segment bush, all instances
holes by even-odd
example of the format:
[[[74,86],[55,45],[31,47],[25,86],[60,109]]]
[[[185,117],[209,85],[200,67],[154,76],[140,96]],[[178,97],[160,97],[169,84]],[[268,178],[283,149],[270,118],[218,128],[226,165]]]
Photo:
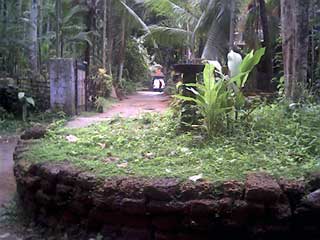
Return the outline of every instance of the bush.
[[[14,118],[13,115],[7,112],[5,108],[4,110],[4,108],[0,106],[0,120],[14,119],[12,118]]]
[[[148,66],[149,56],[146,49],[144,47],[142,43],[137,39],[131,39],[127,41],[125,65],[124,74],[124,79],[126,79],[126,82],[130,82],[136,84],[140,83],[142,85],[150,86],[148,85],[150,81],[149,72],[149,68]],[[129,84],[127,83],[127,85],[131,85]]]
[[[20,112],[20,102],[18,98],[19,89],[15,87],[10,86],[6,87],[0,88],[0,107],[1,107],[7,111],[8,113],[12,113],[16,115],[18,115]]]
[[[242,90],[247,80],[249,75],[255,66],[259,63],[262,56],[264,55],[265,48],[250,53],[242,60],[241,56],[231,51],[228,56],[228,64],[230,76],[227,76],[223,74],[221,65],[217,62],[210,62],[206,64],[203,74],[203,83],[191,84],[185,84],[185,88],[195,95],[192,97],[177,95],[177,97],[183,100],[194,102],[197,106],[204,119],[204,125],[210,138],[217,133],[221,133],[225,128],[230,126],[230,118],[233,114],[236,122],[239,118],[239,115],[243,113],[247,115],[245,111],[246,100],[242,92]]]
[[[137,87],[137,83],[134,82],[130,80],[122,79],[120,83],[120,87],[124,92],[124,94],[131,94],[135,92],[136,92]]]
[[[92,83],[91,90],[92,91],[91,93],[92,97],[96,98],[99,97],[104,97],[106,98],[110,96],[112,89],[112,79],[111,75],[109,75],[105,69],[101,68],[99,68],[95,66],[96,67],[93,67],[90,75],[91,85]]]

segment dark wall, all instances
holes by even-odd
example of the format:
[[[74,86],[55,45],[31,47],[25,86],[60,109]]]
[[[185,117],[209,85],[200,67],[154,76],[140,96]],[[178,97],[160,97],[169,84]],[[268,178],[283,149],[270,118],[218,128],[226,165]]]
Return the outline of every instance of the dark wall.
[[[59,164],[48,163],[36,164],[29,164],[24,161],[21,154],[34,142],[20,141],[15,153],[15,174],[17,181],[17,188],[22,204],[29,213],[39,223],[52,227],[62,226],[66,229],[75,226],[87,232],[100,232],[106,239],[155,240],[246,239],[320,239],[320,174],[316,174],[308,181],[298,181],[276,180],[265,173],[257,173],[249,174],[245,182],[229,181],[220,183],[180,181],[176,179],[149,179],[128,177],[104,179],[99,179],[89,173],[83,172],[66,162]]]

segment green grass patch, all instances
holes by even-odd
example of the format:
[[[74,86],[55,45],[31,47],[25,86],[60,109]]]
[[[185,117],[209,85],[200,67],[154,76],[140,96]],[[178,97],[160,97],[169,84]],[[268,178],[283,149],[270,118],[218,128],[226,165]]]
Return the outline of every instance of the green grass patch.
[[[0,136],[2,135],[6,135],[19,134],[25,130],[26,129],[31,127],[36,124],[39,124],[48,125],[55,122],[59,123],[61,126],[61,122],[63,122],[67,120],[65,113],[61,112],[44,112],[42,113],[34,113],[30,116],[28,117],[27,121],[23,121],[20,119],[11,115],[10,115],[6,118],[1,119],[1,115],[0,118]]]
[[[177,130],[177,121],[170,113],[164,116],[156,115],[146,115],[136,119],[122,119],[118,118],[82,129],[74,129],[58,128],[50,133],[39,145],[35,145],[25,156],[30,162],[42,162],[51,161],[55,162],[68,161],[81,168],[92,172],[101,177],[118,175],[156,177],[175,177],[186,179],[195,175],[202,174],[205,179],[211,180],[242,179],[248,172],[257,171],[266,171],[277,177],[300,178],[307,172],[319,169],[320,163],[320,106],[309,106],[294,110],[281,105],[270,105],[261,107],[253,112],[250,122],[237,127],[232,134],[217,136],[209,140],[203,137],[201,132],[192,132],[182,133]],[[69,142],[66,137],[71,135],[76,137],[76,142]]]
[[[26,122],[20,121],[22,120],[12,119],[7,119],[1,120],[0,118],[0,135],[15,134],[22,131],[22,130],[27,128],[30,127],[30,124]]]

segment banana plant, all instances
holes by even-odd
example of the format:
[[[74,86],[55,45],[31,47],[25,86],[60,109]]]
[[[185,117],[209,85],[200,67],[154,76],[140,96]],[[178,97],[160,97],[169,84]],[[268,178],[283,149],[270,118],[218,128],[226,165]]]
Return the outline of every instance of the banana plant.
[[[235,104],[235,108],[236,112],[235,117],[237,120],[239,112],[245,107],[246,100],[244,95],[241,90],[245,85],[248,79],[250,74],[255,67],[261,60],[265,53],[266,49],[265,48],[261,48],[256,51],[252,50],[249,54],[248,53],[242,61],[241,55],[232,51],[228,55],[228,63],[230,79],[230,84],[234,91]]]
[[[208,62],[205,66],[203,74],[203,84],[198,83],[196,84],[186,84],[188,90],[193,93],[195,97],[190,97],[179,95],[175,96],[182,100],[193,102],[196,104],[199,109],[201,114],[204,118],[204,125],[209,136],[211,136],[223,129],[223,125],[227,114],[232,110],[232,91],[228,87],[228,83],[225,79],[221,78],[217,78],[214,73],[220,70],[214,66],[216,64]]]
[[[237,119],[238,112],[245,106],[245,97],[242,90],[247,80],[249,75],[254,68],[260,61],[266,49],[263,48],[256,51],[257,52],[251,51],[242,61],[242,57],[238,54],[233,52],[229,52],[228,59],[229,74],[225,75],[222,71],[221,65],[216,61],[208,61],[206,62],[203,74],[203,83],[190,84],[186,84],[187,89],[193,93],[195,97],[189,97],[180,95],[176,95],[177,98],[183,100],[193,102],[196,104],[201,114],[204,118],[204,125],[209,136],[213,136],[214,134],[221,133],[225,128],[225,124],[230,113],[234,112]]]

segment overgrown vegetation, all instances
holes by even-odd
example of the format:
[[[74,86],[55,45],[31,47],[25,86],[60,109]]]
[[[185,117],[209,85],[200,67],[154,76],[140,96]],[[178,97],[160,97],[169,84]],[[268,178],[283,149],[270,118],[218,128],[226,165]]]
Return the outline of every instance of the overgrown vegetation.
[[[68,161],[85,170],[89,170],[102,177],[111,177],[117,175],[157,177],[177,177],[185,180],[191,176],[202,174],[205,179],[215,180],[243,178],[246,173],[253,171],[265,171],[277,176],[292,178],[300,178],[307,172],[320,168],[320,107],[311,105],[291,110],[288,105],[271,104],[257,109],[252,113],[250,121],[235,128],[233,134],[215,137],[207,141],[200,132],[189,132],[185,133],[177,132],[177,123],[170,113],[166,116],[152,115],[146,115],[137,119],[114,119],[88,128],[76,130],[72,129],[58,128],[52,131],[40,144],[35,146],[27,153],[26,158],[33,162],[44,162],[49,160],[55,162]]]
[[[14,134],[18,134],[25,130],[26,129],[31,127],[36,124],[42,124],[46,125],[57,122],[62,123],[64,123],[67,119],[67,118],[64,112],[50,112],[50,111],[42,113],[31,113],[26,122],[21,119],[17,119],[13,114],[10,114],[6,112],[1,112],[1,106],[0,109],[0,135]]]
[[[203,73],[203,84],[199,83],[195,84],[186,84],[186,88],[195,95],[191,97],[179,95],[177,97],[183,100],[194,102],[199,109],[201,114],[204,119],[204,124],[209,136],[222,132],[225,128],[225,124],[230,128],[230,121],[238,121],[239,115],[243,113],[247,118],[247,113],[244,108],[246,103],[246,100],[242,90],[250,74],[254,68],[259,62],[265,51],[263,48],[255,52],[251,51],[242,61],[242,56],[231,51],[228,55],[229,76],[222,73],[222,67],[219,62],[210,62],[206,64]]]

